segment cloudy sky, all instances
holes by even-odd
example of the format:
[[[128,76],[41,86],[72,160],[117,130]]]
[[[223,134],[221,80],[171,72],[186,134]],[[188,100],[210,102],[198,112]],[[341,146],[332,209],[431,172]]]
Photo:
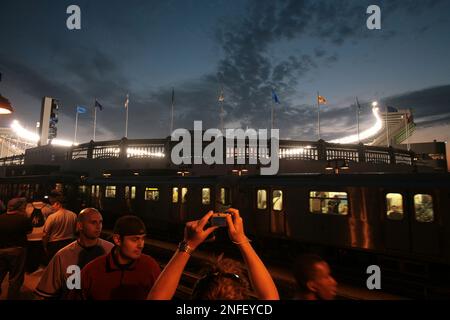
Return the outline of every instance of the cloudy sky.
[[[41,97],[49,95],[62,101],[58,138],[73,139],[76,105],[89,106],[90,112],[79,117],[79,138],[82,143],[92,138],[92,105],[96,97],[105,108],[98,114],[97,140],[116,139],[124,137],[125,117],[124,102],[126,94],[130,93],[129,138],[154,138],[167,136],[169,132],[171,93],[175,89],[175,127],[193,128],[193,120],[203,120],[204,127],[219,127],[218,90],[223,85],[225,96],[225,127],[264,128],[270,127],[271,88],[275,88],[281,103],[276,105],[275,126],[280,128],[282,138],[308,140],[317,139],[315,95],[318,90],[329,102],[321,112],[323,137],[330,140],[356,132],[354,100],[357,95],[363,107],[361,122],[362,130],[373,123],[369,103],[374,100],[400,108],[412,108],[418,126],[412,141],[450,140],[450,0],[385,0],[324,1],[318,0],[128,0],[70,0],[2,0],[0,4],[0,71],[3,75],[0,92],[12,102],[16,112],[11,116],[1,116],[0,125],[7,126],[12,119],[17,119],[32,130],[40,114]],[[66,28],[66,9],[72,3],[81,7],[81,31],[71,31]],[[382,30],[368,30],[366,26],[366,9],[372,3],[381,7]]]

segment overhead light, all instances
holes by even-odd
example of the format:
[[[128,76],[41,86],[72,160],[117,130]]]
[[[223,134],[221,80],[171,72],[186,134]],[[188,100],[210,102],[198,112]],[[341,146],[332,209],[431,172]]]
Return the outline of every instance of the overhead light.
[[[137,176],[140,174],[138,172],[134,172],[134,175]]]
[[[104,172],[103,177],[107,178],[111,177],[111,174],[109,173],[105,173]]]
[[[13,109],[9,100],[1,95],[0,96],[0,114],[9,114],[13,113]]]

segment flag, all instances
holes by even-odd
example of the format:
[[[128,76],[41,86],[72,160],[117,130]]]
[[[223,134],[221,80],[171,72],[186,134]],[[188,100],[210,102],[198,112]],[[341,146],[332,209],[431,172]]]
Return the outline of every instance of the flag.
[[[274,101],[274,102],[279,104],[280,102],[278,97],[274,90],[272,90],[272,97]]]
[[[317,100],[318,98],[318,104],[325,104],[327,103],[327,99],[326,101],[325,97],[318,95]]]
[[[95,101],[95,107],[94,105],[95,109],[97,106],[100,110],[101,112],[103,110],[103,106],[96,100]]]
[[[124,105],[125,109],[128,109],[129,101],[129,93],[128,95],[127,93],[126,98]]]
[[[224,100],[224,93],[223,89],[222,89],[218,98],[219,103],[220,102],[223,102]]]
[[[77,106],[76,110],[78,114],[79,113],[82,114],[87,112],[87,108],[83,106]]]

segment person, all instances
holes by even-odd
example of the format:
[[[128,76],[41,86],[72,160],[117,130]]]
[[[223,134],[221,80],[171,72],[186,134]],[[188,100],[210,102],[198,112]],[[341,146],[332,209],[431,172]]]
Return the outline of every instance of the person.
[[[389,219],[394,220],[402,220],[403,218],[403,214],[398,206],[392,204],[391,209],[388,213],[388,215]]]
[[[44,202],[39,196],[33,196],[32,201],[28,203],[25,210],[28,218],[32,220],[31,221],[33,228],[32,232],[27,235],[27,251],[26,272],[31,273],[37,270],[40,265],[46,265],[45,257],[45,253],[42,240],[43,236],[43,230],[45,222],[48,216],[54,212],[54,209],[49,204]]]
[[[26,235],[32,231],[31,221],[26,216],[25,212],[26,202],[26,198],[12,198],[7,205],[7,213],[0,215],[0,284],[2,283],[7,273],[9,273],[9,278],[8,299],[16,299],[20,298],[20,290],[23,284],[24,280],[26,253]]]
[[[339,206],[341,201],[337,195],[336,194],[333,198],[328,201],[328,213],[335,214],[339,214]]]
[[[160,273],[160,265],[151,257],[142,253],[144,246],[144,240],[146,236],[146,226],[138,216],[126,215],[117,220],[114,227],[113,234],[114,247],[109,254],[95,259],[86,265],[81,272],[81,290],[72,290],[71,299],[94,300],[144,300],[147,296],[149,292]]]
[[[77,227],[78,239],[60,250],[54,256],[45,270],[34,292],[40,297],[48,299],[64,299],[68,298],[69,293],[67,285],[68,278],[72,275],[73,271],[67,268],[70,266],[78,266],[80,270],[88,263],[96,258],[109,253],[114,246],[111,242],[106,241],[100,238],[103,220],[101,213],[96,208],[86,208],[81,211],[77,218]]]
[[[44,249],[47,255],[48,260],[49,262],[59,250],[73,241],[76,227],[76,214],[71,211],[65,209],[63,204],[64,200],[63,194],[58,191],[54,190],[50,193],[49,198],[50,204],[55,211],[54,213],[49,216],[45,222],[43,229],[43,235],[42,240]]]
[[[205,229],[206,224],[213,215],[213,210],[209,212],[199,220],[188,222],[185,227],[184,239],[171,259],[162,272],[149,294],[148,299],[155,300],[171,300],[175,293],[184,269],[193,251],[218,227],[212,226]],[[252,247],[249,240],[245,235],[243,221],[237,209],[229,208],[226,217],[228,233],[231,240],[240,250],[247,268],[251,284],[259,299],[270,300],[279,300],[278,291],[270,274]],[[247,299],[247,292],[248,286],[241,270],[235,263],[226,260],[219,262],[201,279],[197,283],[194,290],[193,297],[199,299],[212,299],[216,300],[235,299]]]
[[[327,262],[323,260],[320,256],[313,254],[306,254],[299,257],[294,264],[294,275],[298,288],[298,293],[295,299],[306,300],[332,300],[336,297],[337,289],[337,281],[332,277],[330,268]]]

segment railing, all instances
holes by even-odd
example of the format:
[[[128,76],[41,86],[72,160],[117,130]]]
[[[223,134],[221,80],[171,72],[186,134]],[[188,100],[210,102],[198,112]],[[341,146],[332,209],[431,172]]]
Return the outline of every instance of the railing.
[[[18,165],[22,165],[24,164],[25,156],[23,153],[22,155],[18,155],[2,158],[0,158],[0,166],[5,166]]]
[[[401,164],[414,165],[414,152],[383,147],[367,146],[361,144],[355,145],[345,145],[328,143],[322,140],[314,142],[307,141],[279,140],[278,158],[284,161],[302,160],[311,161],[327,161],[335,159],[343,159],[353,162],[381,164]],[[166,159],[171,154],[172,148],[179,142],[173,142],[168,139],[114,140],[116,141],[91,142],[73,147],[67,154],[67,160],[92,159]],[[236,140],[234,145],[223,145],[224,164],[229,159],[240,160],[247,164],[255,163],[262,157],[269,157],[271,153],[270,143],[256,147],[248,143],[240,144]],[[24,155],[0,159],[0,166],[24,164]],[[194,163],[195,155],[194,150],[191,150],[191,163]],[[202,154],[204,149],[209,143],[203,143]]]

